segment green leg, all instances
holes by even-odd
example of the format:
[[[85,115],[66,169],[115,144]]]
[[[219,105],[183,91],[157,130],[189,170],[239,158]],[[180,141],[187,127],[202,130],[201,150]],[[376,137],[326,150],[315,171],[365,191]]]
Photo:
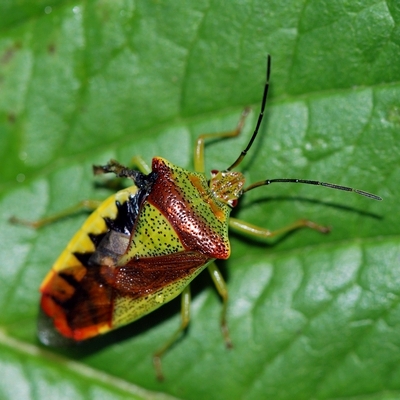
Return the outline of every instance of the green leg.
[[[11,217],[9,221],[10,223],[24,225],[36,229],[41,228],[41,227],[52,223],[76,213],[83,211],[93,211],[98,208],[102,201],[92,200],[82,200],[77,204],[62,211],[51,216],[42,218],[42,219],[35,221],[29,221],[20,219],[16,217]],[[143,158],[139,156],[132,157],[132,164],[138,168],[140,172],[147,174],[151,172],[151,169],[143,159]],[[95,171],[99,172],[95,166]]]
[[[50,224],[60,219],[62,219],[76,213],[84,210],[89,211],[94,211],[101,203],[101,201],[93,200],[83,200],[77,204],[51,216],[40,219],[36,221],[29,221],[20,219],[15,217],[11,217],[9,221],[14,224],[19,224],[27,226],[36,229],[40,228],[45,225]]]
[[[262,239],[265,238],[270,238],[304,227],[308,228],[313,229],[322,233],[328,233],[331,229],[328,227],[322,226],[308,220],[302,219],[299,220],[294,223],[282,228],[272,231],[251,224],[234,218],[230,218],[229,225],[233,230],[239,233],[243,234],[257,237]]]
[[[179,327],[169,339],[153,356],[153,362],[158,380],[163,380],[164,376],[162,372],[162,362],[161,360],[166,351],[174,344],[182,333],[188,326],[190,319],[190,305],[191,299],[190,290],[190,286],[187,286],[182,293],[181,304],[181,323]],[[226,321],[228,298],[228,293],[226,284],[221,273],[214,262],[208,266],[208,269],[215,285],[223,301],[223,307],[221,317],[221,328],[227,348],[232,348],[232,342],[229,333]]]
[[[223,307],[221,315],[221,327],[224,339],[227,347],[232,348],[233,347],[228,328],[226,320],[228,300],[228,292],[226,283],[223,277],[216,264],[214,262],[208,266],[208,270],[212,278],[217,290],[221,297],[223,302]]]
[[[187,327],[189,323],[190,319],[190,304],[191,300],[190,287],[189,285],[182,291],[181,304],[181,323],[179,327],[169,339],[153,356],[153,362],[158,380],[163,380],[164,378],[162,371],[162,364],[161,359],[164,354],[177,340],[182,333]]]
[[[238,136],[241,132],[243,128],[245,120],[251,109],[247,108],[242,112],[239,122],[237,126],[234,130],[227,132],[223,132],[208,134],[204,134],[199,136],[196,143],[194,157],[194,163],[195,171],[203,173],[205,172],[204,152],[204,148],[205,140],[213,138],[215,139],[220,138],[227,138],[234,137]]]
[[[151,172],[151,168],[144,160],[141,156],[134,156],[131,161],[133,165],[137,167],[139,171],[143,173],[144,174],[148,174]]]

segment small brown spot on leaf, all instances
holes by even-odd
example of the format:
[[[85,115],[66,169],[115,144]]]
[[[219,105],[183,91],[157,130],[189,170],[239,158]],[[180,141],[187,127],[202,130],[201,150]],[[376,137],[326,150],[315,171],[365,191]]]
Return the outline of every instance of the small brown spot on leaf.
[[[54,43],[50,43],[48,46],[48,51],[50,54],[54,54],[56,49],[56,47]]]
[[[17,50],[21,48],[22,46],[20,42],[15,42],[14,44],[4,51],[0,58],[0,63],[5,64],[9,63],[14,56]]]
[[[13,48],[8,48],[2,55],[0,59],[0,61],[2,64],[6,64],[11,61],[12,57],[13,58],[15,51],[16,50],[12,47]]]
[[[8,113],[7,118],[8,122],[12,124],[14,124],[16,121],[16,115],[13,113]]]

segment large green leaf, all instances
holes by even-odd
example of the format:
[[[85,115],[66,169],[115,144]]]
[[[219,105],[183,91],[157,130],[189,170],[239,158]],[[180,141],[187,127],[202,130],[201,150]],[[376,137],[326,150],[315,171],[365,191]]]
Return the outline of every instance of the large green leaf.
[[[0,4],[0,214],[1,222],[0,241],[0,327],[0,399],[161,398],[168,395],[184,399],[324,399],[329,398],[388,399],[400,398],[400,264],[398,207],[400,180],[400,6],[397,0],[230,1],[162,2],[122,0],[35,2],[25,0]],[[180,166],[192,169],[192,148],[199,133],[233,130],[245,105],[254,107],[241,138],[211,142],[207,147],[207,169],[227,168],[246,144],[254,126],[260,104],[267,53],[272,54],[272,81],[266,118],[257,142],[241,167],[249,182],[274,177],[316,179],[352,186],[379,194],[385,200],[379,203],[357,195],[304,185],[277,185],[248,192],[233,216],[274,230],[303,217],[333,227],[329,236],[304,229],[265,243],[232,235],[232,257],[220,266],[228,282],[230,297],[228,316],[234,349],[226,350],[219,327],[221,303],[206,272],[193,283],[192,323],[186,334],[164,357],[165,382],[156,382],[150,356],[179,325],[179,301],[174,301],[135,323],[92,342],[69,349],[44,349],[35,338],[40,282],[86,215],[77,214],[36,231],[7,223],[11,215],[32,220],[51,215],[87,198],[103,199],[110,191],[97,187],[90,168],[92,163],[104,163],[112,157],[128,164],[133,155],[140,154],[148,161],[157,154]]]

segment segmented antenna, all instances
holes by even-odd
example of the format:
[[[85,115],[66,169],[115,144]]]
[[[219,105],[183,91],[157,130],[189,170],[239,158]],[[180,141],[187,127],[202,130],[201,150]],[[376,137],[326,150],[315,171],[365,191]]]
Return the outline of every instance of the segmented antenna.
[[[237,159],[227,170],[229,171],[233,169],[239,165],[242,161],[251,147],[259,131],[260,126],[263,119],[266,103],[269,87],[270,74],[271,66],[271,58],[268,54],[267,61],[266,80],[264,88],[263,96],[262,101],[261,108],[255,129],[251,138],[247,146],[241,153]]]
[[[333,189],[351,192],[354,192],[360,195],[376,200],[380,201],[383,199],[378,196],[365,191],[345,186],[324,182],[312,180],[296,179],[284,179],[275,179],[260,181],[252,184],[243,190],[244,193],[257,187],[269,185],[273,183],[297,183],[321,186],[327,187]]]
[[[260,186],[265,186],[274,183],[298,183],[321,186],[327,187],[333,189],[351,192],[376,200],[381,201],[383,198],[365,191],[349,187],[320,181],[299,179],[271,179],[257,182],[244,189],[243,192],[246,192]],[[259,129],[263,119],[270,82],[271,60],[270,54],[268,55],[267,60],[266,78],[260,111],[255,129],[246,148],[241,153],[237,159],[227,170],[230,171],[239,165],[242,161],[251,147],[259,131]]]

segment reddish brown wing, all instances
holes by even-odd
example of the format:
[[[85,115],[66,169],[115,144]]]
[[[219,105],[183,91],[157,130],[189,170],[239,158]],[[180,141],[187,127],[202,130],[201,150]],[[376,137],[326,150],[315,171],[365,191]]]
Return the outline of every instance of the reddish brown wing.
[[[114,282],[111,284],[120,295],[135,298],[141,297],[147,294],[152,293],[166,286],[171,283],[187,277],[195,272],[196,269],[205,265],[209,261],[208,257],[201,253],[188,251],[168,255],[145,258],[133,259],[125,266],[118,268],[116,273]]]
[[[192,274],[197,269],[205,266],[209,259],[201,253],[195,252],[183,252],[175,254],[154,257],[134,259],[127,265],[121,267],[103,266],[89,267],[84,274],[77,274],[78,268],[73,268],[54,274],[43,292],[41,305],[46,314],[53,320],[54,325],[61,334],[77,341],[86,339],[113,329],[112,323],[114,308],[114,299],[119,296],[137,299],[148,295],[169,284],[185,278]],[[47,332],[40,332],[42,337],[46,336]]]

